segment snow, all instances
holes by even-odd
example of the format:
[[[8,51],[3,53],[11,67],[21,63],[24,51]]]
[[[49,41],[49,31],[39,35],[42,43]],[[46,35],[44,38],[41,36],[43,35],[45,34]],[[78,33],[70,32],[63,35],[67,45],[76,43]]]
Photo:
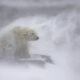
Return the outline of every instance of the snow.
[[[11,28],[15,26],[27,26],[32,28],[35,29],[38,34],[40,38],[38,41],[33,42],[29,42],[29,49],[31,54],[38,54],[49,55],[54,62],[56,64],[52,64],[46,63],[44,67],[42,65],[42,67],[35,65],[28,65],[30,66],[25,65],[21,65],[15,64],[17,65],[12,64],[2,63],[0,65],[0,80],[80,80],[79,74],[80,74],[80,55],[80,31],[79,33],[80,25],[80,12],[75,10],[73,11],[66,11],[56,16],[50,17],[41,15],[31,16],[23,18],[21,18],[13,22],[9,25],[8,25],[6,29],[4,29],[5,32],[9,30]]]

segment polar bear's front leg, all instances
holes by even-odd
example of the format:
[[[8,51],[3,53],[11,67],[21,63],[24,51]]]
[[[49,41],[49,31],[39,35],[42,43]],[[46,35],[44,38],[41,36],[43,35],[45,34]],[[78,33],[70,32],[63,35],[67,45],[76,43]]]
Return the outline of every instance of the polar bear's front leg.
[[[16,39],[15,45],[16,45],[15,57],[18,58],[30,58],[30,55],[28,49],[28,45],[26,40]]]

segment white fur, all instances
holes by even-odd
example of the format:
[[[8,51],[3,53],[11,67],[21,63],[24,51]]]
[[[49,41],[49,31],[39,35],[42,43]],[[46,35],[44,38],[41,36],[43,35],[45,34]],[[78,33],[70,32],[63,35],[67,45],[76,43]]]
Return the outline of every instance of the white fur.
[[[3,58],[3,57],[10,58],[17,58],[15,57],[20,58],[29,58],[30,56],[30,54],[28,50],[28,41],[33,40],[31,41],[36,40],[37,36],[36,32],[33,30],[26,27],[13,27],[8,30],[8,28],[6,28],[1,31],[0,40],[0,57]],[[26,36],[22,36],[25,35],[22,33],[26,33]],[[20,32],[18,28],[21,28],[21,30]],[[31,32],[35,33],[32,35]],[[13,31],[16,30],[16,32]],[[22,31],[23,30],[25,31]],[[24,35],[21,35],[22,34]]]

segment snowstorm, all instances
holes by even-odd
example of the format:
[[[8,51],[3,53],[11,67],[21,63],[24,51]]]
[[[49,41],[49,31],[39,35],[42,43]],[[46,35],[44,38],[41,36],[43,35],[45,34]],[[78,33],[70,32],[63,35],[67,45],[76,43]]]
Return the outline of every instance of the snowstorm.
[[[12,29],[12,28],[16,26],[20,26],[23,28],[24,26],[32,29],[35,30],[35,31],[39,37],[39,40],[35,41],[28,41],[28,46],[29,52],[31,56],[30,58],[24,58],[16,59],[16,61],[14,57],[14,60],[11,55],[10,57],[11,52],[15,50],[13,48],[3,57],[0,56],[0,80],[80,80],[80,10],[79,1],[77,0],[66,0],[24,0],[4,0],[0,1],[0,41],[2,36]],[[1,51],[1,47],[0,45],[0,49]],[[12,36],[11,39],[12,41]],[[1,41],[0,43],[1,45]],[[0,54],[1,56],[1,52]]]

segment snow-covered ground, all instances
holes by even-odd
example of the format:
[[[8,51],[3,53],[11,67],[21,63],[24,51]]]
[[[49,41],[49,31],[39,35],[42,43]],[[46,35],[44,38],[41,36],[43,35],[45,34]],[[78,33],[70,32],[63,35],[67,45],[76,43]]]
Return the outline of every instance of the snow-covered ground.
[[[0,64],[0,80],[80,80],[80,48],[80,29],[80,12],[76,10],[72,10],[74,11],[67,11],[63,12],[56,16],[50,17],[42,15],[31,16],[27,17],[21,18],[13,22],[9,25],[8,24],[8,28],[14,26],[28,26],[36,30],[40,38],[38,41],[34,42],[30,42],[29,45],[30,45],[29,48],[31,54],[42,54],[49,55],[54,62],[56,64],[52,64],[46,63],[44,67],[42,65],[42,67],[35,65],[31,65],[27,66],[22,64],[23,65],[18,65],[3,63]]]

